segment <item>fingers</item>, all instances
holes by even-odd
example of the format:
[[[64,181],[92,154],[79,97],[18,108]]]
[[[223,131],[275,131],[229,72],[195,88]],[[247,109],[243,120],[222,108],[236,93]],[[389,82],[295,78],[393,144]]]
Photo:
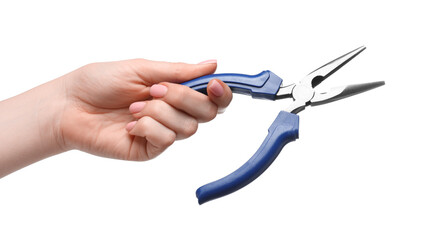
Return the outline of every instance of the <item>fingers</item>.
[[[225,83],[218,79],[213,79],[208,84],[207,90],[208,96],[202,94],[185,86],[177,84],[167,83],[158,84],[151,87],[150,92],[151,96],[158,98],[179,109],[198,119],[199,122],[206,122],[212,120],[218,112],[222,112],[230,103],[232,99],[232,91]]]
[[[126,130],[132,135],[145,138],[148,143],[146,149],[149,158],[152,158],[163,151],[177,139],[184,139],[194,134],[197,130],[199,122],[207,122],[215,118],[219,110],[226,108],[232,100],[232,93],[229,87],[223,82],[217,79],[210,81],[207,88],[208,95],[207,96],[188,87],[177,83],[193,79],[204,75],[211,74],[216,70],[216,61],[207,61],[201,64],[170,63],[164,62],[157,62],[144,60],[140,60],[140,76],[150,84],[149,92],[153,99],[146,101],[136,102],[130,105],[130,111],[134,117],[139,120],[130,123],[126,126]]]
[[[207,122],[215,118],[217,114],[218,109],[218,105],[211,101],[209,97],[203,94],[189,88],[189,87],[177,84],[169,83],[165,83],[167,82],[152,86],[150,90],[150,94],[155,98],[159,99],[167,103],[173,107],[184,112],[193,117],[197,119],[198,122]]]
[[[217,60],[209,60],[198,64],[176,63],[146,60],[142,59],[136,59],[136,70],[145,80],[149,81],[150,84],[154,84],[162,82],[168,82],[179,83],[206,75],[214,73],[216,69],[217,65]]]
[[[219,80],[212,80],[208,87],[209,96],[204,95],[185,86],[177,84],[168,83],[158,84],[151,87],[150,93],[155,99],[148,101],[136,102],[130,105],[130,111],[135,118],[139,119],[145,116],[151,117],[175,132],[177,135],[176,139],[183,139],[190,136],[195,133],[199,122],[206,122],[212,120],[217,115],[218,109],[227,107],[232,98],[232,94],[230,88],[225,84]]]
[[[150,93],[154,98],[153,100],[137,102],[131,104],[129,109],[133,116],[137,119],[149,118],[159,123],[163,126],[175,133],[175,139],[183,139],[189,137],[194,134],[197,130],[199,122],[206,122],[212,120],[217,114],[219,108],[227,107],[232,97],[229,87],[219,80],[213,80],[209,85],[209,96],[202,94],[183,85],[168,83],[158,84],[151,87]],[[136,133],[142,128],[132,128],[128,123],[127,129],[133,135],[148,137],[149,133],[145,132]],[[149,120],[145,120],[147,125]]]
[[[137,102],[132,104],[130,107],[130,111],[135,118],[139,119],[145,117],[150,117],[155,120],[162,124],[176,133],[176,140],[184,139],[191,136],[197,131],[198,125],[198,121],[193,117],[171,106],[167,103],[161,100],[153,100],[151,101]]]
[[[155,157],[161,153],[175,141],[176,135],[174,132],[157,121],[150,117],[146,116],[136,121],[129,123],[126,127],[130,134],[141,137],[146,138],[147,142],[146,149],[147,154],[149,159]]]

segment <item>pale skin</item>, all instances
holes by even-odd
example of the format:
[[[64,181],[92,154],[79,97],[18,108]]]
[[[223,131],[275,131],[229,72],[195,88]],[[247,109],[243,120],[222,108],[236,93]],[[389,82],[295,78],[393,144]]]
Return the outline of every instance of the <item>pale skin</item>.
[[[1,128],[0,141],[0,178],[26,166],[48,157],[73,149],[84,151],[94,155],[125,160],[145,161],[156,157],[177,140],[188,138],[197,131],[198,123],[207,122],[215,118],[219,109],[227,108],[232,98],[232,93],[229,87],[218,79],[210,81],[207,88],[208,95],[197,92],[179,83],[212,73],[216,70],[217,65],[215,59],[198,64],[172,63],[135,59],[122,61],[89,64],[63,76],[39,86],[19,95],[0,102],[0,124]]]

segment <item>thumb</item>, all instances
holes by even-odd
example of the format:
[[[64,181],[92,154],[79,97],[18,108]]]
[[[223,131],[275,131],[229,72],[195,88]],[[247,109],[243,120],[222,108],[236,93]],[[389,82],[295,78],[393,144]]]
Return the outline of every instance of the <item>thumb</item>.
[[[140,66],[139,71],[141,76],[145,76],[145,80],[149,81],[150,84],[154,84],[162,82],[168,82],[179,83],[183,82],[206,75],[214,73],[217,67],[217,60],[209,60],[202,62],[198,64],[176,63],[144,60]]]
[[[225,108],[229,105],[232,99],[232,92],[230,88],[225,83],[218,79],[213,79],[208,83],[207,87],[207,91],[208,95],[212,102],[213,102],[218,105],[219,112],[223,112]]]

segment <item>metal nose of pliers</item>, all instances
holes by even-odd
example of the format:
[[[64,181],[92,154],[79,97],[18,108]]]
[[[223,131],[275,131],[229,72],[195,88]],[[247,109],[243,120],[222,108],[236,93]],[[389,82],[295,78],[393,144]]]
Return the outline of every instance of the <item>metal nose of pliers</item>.
[[[280,98],[289,97],[293,98],[294,100],[290,106],[285,111],[297,114],[298,113],[303,110],[309,105],[314,106],[325,104],[358,94],[375,88],[384,85],[385,81],[380,81],[367,83],[348,85],[339,87],[335,87],[325,92],[321,92],[319,93],[315,91],[315,87],[317,86],[367,48],[365,46],[361,46],[333,60],[313,71],[303,78],[298,84],[294,84],[281,88],[277,96],[280,95]]]

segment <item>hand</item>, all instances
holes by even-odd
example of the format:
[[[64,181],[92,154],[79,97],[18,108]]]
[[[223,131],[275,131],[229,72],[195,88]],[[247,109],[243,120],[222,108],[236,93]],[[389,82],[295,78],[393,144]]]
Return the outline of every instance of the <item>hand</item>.
[[[178,83],[213,73],[218,65],[212,61],[202,64],[193,64],[158,62],[141,59],[125,61],[89,64],[63,77],[66,100],[64,108],[59,119],[59,133],[60,145],[65,149],[78,149],[100,156],[131,160],[147,160],[155,157],[161,153],[176,140],[187,138],[196,132],[199,122],[206,122],[215,118],[218,110],[227,107],[233,97],[229,87],[220,80],[212,80],[208,86],[208,96],[204,95]]]

